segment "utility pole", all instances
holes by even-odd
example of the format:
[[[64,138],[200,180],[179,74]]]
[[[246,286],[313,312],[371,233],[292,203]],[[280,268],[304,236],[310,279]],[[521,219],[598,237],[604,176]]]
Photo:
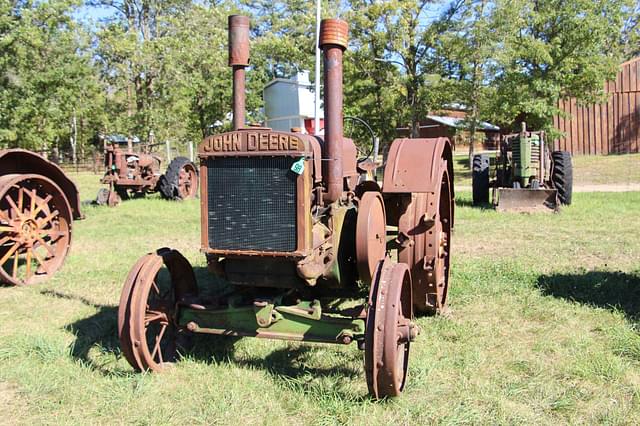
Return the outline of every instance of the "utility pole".
[[[320,107],[320,60],[319,37],[320,30],[321,10],[321,0],[316,0],[316,30],[315,53],[315,95],[314,118],[314,132],[316,135],[319,134],[320,128],[320,119],[319,115]]]

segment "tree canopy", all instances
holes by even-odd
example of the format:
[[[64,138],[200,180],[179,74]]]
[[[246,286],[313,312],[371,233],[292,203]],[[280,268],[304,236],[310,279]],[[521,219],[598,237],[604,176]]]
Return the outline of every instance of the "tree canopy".
[[[251,66],[248,74],[248,120],[263,121],[262,87],[273,78],[288,77],[302,70],[312,70],[315,45],[315,14],[312,3],[299,0],[257,1],[239,0],[169,1],[139,0],[7,0],[0,2],[0,145],[41,150],[67,147],[77,133],[81,149],[90,144],[98,133],[118,133],[178,142],[197,141],[208,133],[227,128],[230,112],[231,74],[227,64],[227,15],[243,12],[252,16]],[[338,16],[350,22],[350,45],[345,57],[345,114],[365,119],[385,143],[397,136],[397,128],[405,128],[415,135],[420,121],[427,115],[456,104],[467,109],[472,134],[478,120],[488,120],[506,128],[523,119],[535,127],[551,131],[558,100],[575,96],[580,103],[603,100],[603,83],[614,75],[620,62],[638,54],[638,4],[630,0],[364,0],[324,1],[323,17]]]

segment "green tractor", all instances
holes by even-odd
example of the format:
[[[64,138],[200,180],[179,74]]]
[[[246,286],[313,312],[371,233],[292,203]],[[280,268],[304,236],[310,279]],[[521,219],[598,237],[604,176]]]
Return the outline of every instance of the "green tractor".
[[[490,179],[490,160],[487,153],[473,156],[472,173],[473,199],[474,206],[489,203],[489,193],[491,189],[493,206],[499,211],[533,212],[538,211],[558,211],[560,205],[571,205],[573,176],[571,154],[565,151],[551,151],[546,143],[544,131],[528,132],[524,122],[520,133],[506,135],[502,138],[499,151],[496,157],[494,179]]]

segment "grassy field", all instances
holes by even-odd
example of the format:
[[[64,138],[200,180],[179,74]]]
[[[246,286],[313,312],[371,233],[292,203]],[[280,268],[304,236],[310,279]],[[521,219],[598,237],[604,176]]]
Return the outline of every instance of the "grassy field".
[[[120,353],[116,333],[117,304],[123,280],[138,256],[165,245],[179,249],[195,265],[204,266],[204,258],[199,253],[199,202],[172,203],[153,197],[128,201],[115,209],[85,206],[86,220],[74,223],[74,245],[62,271],[46,284],[27,288],[0,287],[0,424],[397,424],[577,424],[640,424],[640,336],[638,330],[640,299],[640,193],[575,193],[574,204],[558,214],[502,214],[470,206],[470,193],[459,193],[454,235],[450,311],[447,316],[419,319],[422,334],[412,347],[408,386],[401,399],[376,402],[367,397],[361,354],[356,347],[302,344],[250,339],[199,338],[193,351],[163,374],[135,374]],[[83,200],[94,197],[99,177],[90,174],[71,175],[79,183]]]
[[[574,174],[574,185],[578,186],[585,185],[626,184],[636,184],[640,183],[640,154],[632,154],[628,155],[592,156],[578,156],[573,158]],[[471,186],[471,172],[468,167],[468,157],[463,153],[455,156],[455,176],[457,185],[466,186]]]

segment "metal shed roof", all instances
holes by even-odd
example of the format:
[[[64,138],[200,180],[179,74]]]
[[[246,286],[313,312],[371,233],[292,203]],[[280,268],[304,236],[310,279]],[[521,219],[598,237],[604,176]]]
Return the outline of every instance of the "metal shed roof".
[[[428,115],[427,118],[443,125],[459,129],[468,129],[468,123],[464,119],[460,118],[450,117],[444,116]],[[477,126],[478,130],[487,131],[498,131],[501,129],[499,127],[484,121],[480,121]]]

